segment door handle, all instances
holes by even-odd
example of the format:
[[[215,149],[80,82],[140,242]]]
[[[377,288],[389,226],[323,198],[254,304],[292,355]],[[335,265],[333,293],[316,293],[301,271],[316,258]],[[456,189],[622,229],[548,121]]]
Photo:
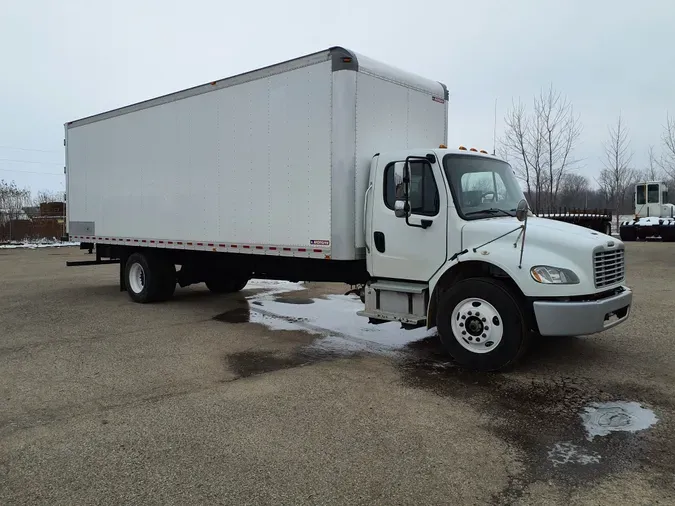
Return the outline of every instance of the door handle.
[[[383,232],[377,231],[374,234],[374,240],[375,246],[378,251],[378,252],[383,253],[385,252],[385,237]]]

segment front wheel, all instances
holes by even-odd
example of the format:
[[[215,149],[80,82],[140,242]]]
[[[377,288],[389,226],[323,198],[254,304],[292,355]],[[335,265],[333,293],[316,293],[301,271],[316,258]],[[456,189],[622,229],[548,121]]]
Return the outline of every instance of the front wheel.
[[[529,314],[518,295],[505,283],[492,278],[469,278],[456,283],[442,295],[437,312],[437,327],[441,341],[448,352],[461,366],[480,371],[493,371],[503,369],[516,363],[529,347],[532,333],[528,324]]]

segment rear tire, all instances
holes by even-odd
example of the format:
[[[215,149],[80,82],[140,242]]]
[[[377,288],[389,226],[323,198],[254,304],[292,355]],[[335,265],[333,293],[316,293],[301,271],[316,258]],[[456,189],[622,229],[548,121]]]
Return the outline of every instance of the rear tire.
[[[675,226],[671,225],[660,225],[660,234],[662,241],[667,242],[675,242]]]
[[[132,254],[128,259],[125,266],[125,280],[126,290],[130,298],[136,303],[147,303],[167,300],[174,294],[176,283],[176,275],[174,265],[158,255],[150,252],[138,252]]]
[[[205,283],[209,290],[214,293],[234,293],[243,290],[248,283],[249,279],[248,278],[242,279],[232,278],[225,276],[218,276],[208,280]]]
[[[468,278],[456,283],[441,296],[437,313],[437,326],[440,339],[445,348],[458,364],[467,368],[482,371],[491,371],[502,370],[515,364],[527,351],[533,335],[530,324],[531,318],[522,298],[507,283],[491,278]]]
[[[634,241],[637,239],[637,227],[633,225],[620,225],[619,231],[620,239],[625,242]]]

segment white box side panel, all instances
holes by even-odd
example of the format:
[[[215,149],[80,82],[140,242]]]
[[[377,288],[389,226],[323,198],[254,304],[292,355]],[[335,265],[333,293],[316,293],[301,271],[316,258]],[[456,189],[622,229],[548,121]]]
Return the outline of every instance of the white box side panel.
[[[357,258],[355,246],[354,227],[355,214],[357,207],[354,202],[355,194],[355,141],[356,119],[356,85],[357,73],[351,70],[341,70],[333,73],[332,162],[332,222],[331,253],[334,260],[353,260]]]
[[[443,89],[438,85],[438,95],[415,89],[370,75],[359,72],[357,78],[356,129],[356,156],[355,199],[356,205],[355,226],[356,248],[365,248],[363,230],[363,204],[368,178],[371,160],[375,153],[387,151],[395,151],[412,148],[425,148],[434,149],[447,142],[447,101],[443,100]],[[373,198],[382,198],[375,194]]]
[[[68,158],[69,220],[76,222],[95,222],[95,235],[306,246],[313,240],[331,240],[331,62],[326,62],[68,129]]]

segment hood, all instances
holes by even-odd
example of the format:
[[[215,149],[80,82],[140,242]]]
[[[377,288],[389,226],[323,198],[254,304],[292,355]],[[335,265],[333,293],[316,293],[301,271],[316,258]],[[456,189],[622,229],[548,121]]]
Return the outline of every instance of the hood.
[[[462,228],[462,247],[470,250],[459,261],[473,259],[487,261],[500,267],[514,277],[526,273],[535,265],[547,265],[572,269],[579,277],[582,283],[556,289],[564,291],[568,294],[596,291],[593,280],[593,253],[596,248],[611,249],[624,246],[621,240],[581,226],[535,216],[528,218],[522,262],[522,269],[518,268],[520,257],[522,234],[519,239],[520,230],[515,230],[523,224],[514,217],[494,217],[467,222]],[[513,230],[515,231],[499,239],[494,239]],[[475,254],[471,248],[477,248]],[[492,240],[491,244],[483,245]]]
[[[615,238],[594,230],[565,222],[533,216],[528,218],[526,233],[526,246],[531,243],[543,245],[549,248],[559,247],[576,251],[581,247],[592,249],[598,246],[606,246],[610,241],[617,245],[622,241]],[[471,221],[464,225],[462,229],[463,247],[474,247],[520,226],[522,224],[516,218],[504,217],[495,217]],[[496,242],[501,243],[505,241],[513,244],[519,232],[515,232]]]

